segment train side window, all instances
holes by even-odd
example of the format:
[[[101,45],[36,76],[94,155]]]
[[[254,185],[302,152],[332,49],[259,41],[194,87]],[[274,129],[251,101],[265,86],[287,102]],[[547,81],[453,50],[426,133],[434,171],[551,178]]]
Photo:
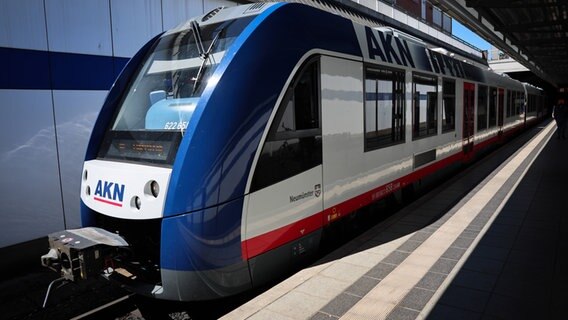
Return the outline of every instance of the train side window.
[[[518,114],[517,108],[518,96],[518,92],[516,91],[512,91],[511,102],[511,116],[514,116]]]
[[[516,91],[511,90],[509,91],[508,108],[508,117],[512,117],[516,115],[517,113],[517,106],[516,108],[517,100],[517,96],[518,92]]]
[[[489,122],[488,126],[489,128],[494,127],[497,125],[497,89],[493,87],[492,86],[489,90],[489,107],[488,112]]]
[[[517,114],[524,114],[525,112],[525,94],[522,92],[518,92],[518,95]]]
[[[251,185],[251,193],[282,181],[307,170],[322,164],[322,147],[320,117],[319,76],[319,59],[312,59],[304,66],[292,81],[280,105],[270,128],[255,170]]]
[[[438,93],[437,78],[438,77],[415,74],[413,76],[413,113],[412,117],[413,121],[412,125],[413,131],[413,139],[418,139],[438,134],[437,133],[437,117],[438,113],[437,102]]]
[[[405,106],[404,99],[405,89],[404,72],[389,69],[367,68],[365,74],[365,104],[364,108],[365,140],[365,152],[405,142]]]
[[[529,94],[528,97],[528,112],[535,112],[536,110],[536,96],[532,94]]]
[[[480,85],[478,89],[478,97],[477,120],[477,130],[479,131],[483,130],[487,128],[487,118],[488,114],[487,109],[488,93],[488,89],[486,86],[482,86]]]
[[[511,94],[511,115],[512,117],[516,115],[516,109],[517,93],[516,91],[512,91]]]
[[[527,113],[531,111],[531,96],[532,95],[529,94],[525,95],[526,99],[525,112]]]
[[[512,92],[511,90],[507,90],[506,108],[506,116],[507,118],[511,116],[511,106]]]
[[[443,101],[442,118],[442,133],[450,132],[455,130],[455,80],[445,79],[443,81]]]

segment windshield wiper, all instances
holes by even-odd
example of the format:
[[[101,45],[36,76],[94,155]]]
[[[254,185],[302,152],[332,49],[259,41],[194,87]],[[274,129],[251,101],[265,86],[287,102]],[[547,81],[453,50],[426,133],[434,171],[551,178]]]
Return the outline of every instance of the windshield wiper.
[[[193,32],[197,47],[199,55],[204,59],[205,51],[201,35],[201,31],[199,25],[196,20],[192,20],[190,23],[191,28]]]
[[[191,22],[192,28],[195,35],[196,42],[198,42],[198,50],[200,55],[203,60],[201,64],[197,74],[195,78],[194,85],[191,94],[192,97],[198,89],[198,83],[200,83],[203,76],[206,63],[211,57],[211,53],[223,29],[219,30],[215,36],[207,50],[205,52],[201,38],[199,26],[195,20]]]

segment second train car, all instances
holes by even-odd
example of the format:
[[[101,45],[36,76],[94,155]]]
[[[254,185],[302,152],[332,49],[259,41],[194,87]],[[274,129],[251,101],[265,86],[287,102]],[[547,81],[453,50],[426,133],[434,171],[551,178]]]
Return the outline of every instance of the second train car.
[[[306,5],[287,3],[259,3],[213,10],[153,39],[132,58],[111,89],[95,125],[84,164],[81,195],[83,223],[120,234],[129,244],[129,253],[116,256],[112,265],[119,264],[132,291],[162,299],[185,301],[213,299],[232,295],[265,283],[299,259],[311,255],[320,245],[324,229],[344,217],[449,165],[462,162],[541,116],[544,98],[540,90],[436,51],[393,30],[362,25],[342,17]]]

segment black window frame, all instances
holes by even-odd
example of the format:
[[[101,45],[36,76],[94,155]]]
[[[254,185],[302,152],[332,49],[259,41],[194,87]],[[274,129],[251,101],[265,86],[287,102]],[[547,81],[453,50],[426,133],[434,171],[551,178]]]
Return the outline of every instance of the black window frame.
[[[513,91],[509,89],[507,89],[507,96],[505,100],[506,100],[506,118],[510,118],[512,115],[512,101]]]
[[[477,92],[477,110],[476,115],[477,123],[476,127],[478,132],[484,130],[488,129],[488,105],[489,87],[485,85],[478,85]],[[484,112],[482,114],[482,108]],[[484,120],[483,122],[479,120]]]
[[[439,93],[438,76],[434,75],[419,73],[413,73],[412,78],[412,140],[418,140],[438,135],[438,97]],[[427,98],[426,107],[426,122],[420,122],[419,119],[421,106],[419,102],[417,104],[416,87],[417,84],[424,85],[430,85],[434,86],[436,90],[435,92],[434,99]],[[434,110],[432,110],[429,101],[435,101]],[[421,123],[425,123],[425,130],[421,127]],[[420,97],[418,95],[418,101],[420,101]]]
[[[498,89],[495,87],[489,87],[489,91],[488,94],[489,98],[488,109],[488,128],[492,128],[497,126],[497,109],[498,101],[497,103],[498,93]]]
[[[456,124],[456,82],[454,79],[444,78],[442,80],[442,133],[454,132]],[[448,110],[451,110],[452,115],[449,117],[450,121],[446,122],[447,117],[448,119]],[[445,90],[450,87],[453,89],[449,91]],[[448,109],[446,107],[449,105]]]
[[[517,115],[521,115],[525,114],[526,110],[525,109],[525,102],[526,96],[525,98],[525,93],[521,91],[519,91],[518,94],[518,100],[517,111]]]
[[[367,65],[364,71],[364,86],[363,84],[364,106],[363,114],[364,122],[364,152],[372,151],[404,143],[406,142],[406,107],[405,94],[406,88],[405,75],[405,71],[398,69],[372,65]],[[379,121],[378,116],[379,100],[378,81],[391,81],[391,123],[390,130],[386,129],[378,130],[378,125]],[[367,80],[375,81],[375,87],[373,94],[375,94],[375,130],[368,130],[367,125],[367,107],[368,96],[371,92],[367,86]]]
[[[276,184],[322,164],[322,131],[321,121],[322,117],[321,110],[321,73],[320,56],[314,56],[303,63],[288,86],[270,126],[269,131],[262,147],[261,153],[257,162],[251,183],[250,192],[254,192]],[[312,80],[316,80],[316,86],[311,88],[315,94],[315,103],[317,107],[317,126],[305,129],[279,130],[284,116],[289,107],[289,103],[305,74],[311,68],[313,68]],[[275,153],[285,154],[279,158]],[[275,152],[273,146],[279,146]],[[291,150],[295,148],[303,152]],[[302,156],[306,158],[300,160]]]

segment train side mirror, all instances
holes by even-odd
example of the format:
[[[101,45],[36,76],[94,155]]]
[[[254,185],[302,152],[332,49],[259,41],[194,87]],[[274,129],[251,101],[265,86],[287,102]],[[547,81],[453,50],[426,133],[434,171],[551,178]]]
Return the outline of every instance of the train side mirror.
[[[161,100],[165,99],[166,97],[166,92],[163,90],[156,90],[158,91],[154,91],[150,92],[149,96],[151,104],[152,105]]]

